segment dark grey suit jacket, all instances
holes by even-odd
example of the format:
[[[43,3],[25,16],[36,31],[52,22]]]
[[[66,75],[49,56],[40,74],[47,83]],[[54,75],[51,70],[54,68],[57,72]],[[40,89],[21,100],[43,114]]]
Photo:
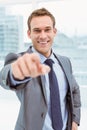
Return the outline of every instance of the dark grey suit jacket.
[[[9,76],[9,72],[11,68],[11,67],[10,63],[17,59],[20,55],[22,55],[27,52],[23,52],[25,53],[15,54],[12,53],[7,55],[4,66],[0,73],[0,85],[6,89],[10,89],[15,90],[18,97],[21,103],[20,110],[17,122],[15,128],[15,130],[42,130],[45,118],[47,111],[47,100],[45,87],[44,80],[44,76],[41,76],[34,78],[28,82],[26,82],[26,83],[13,86],[13,85],[10,80]],[[75,121],[79,126],[80,122],[80,109],[81,105],[80,98],[80,92],[79,87],[72,73],[72,69],[71,64],[68,58],[66,57],[59,56],[55,54],[54,54],[55,56],[58,60],[65,74],[68,85],[68,92],[66,97],[68,110],[69,117],[68,118],[67,126],[67,130],[71,130],[72,122],[73,121]],[[31,46],[27,51],[28,53],[32,53],[31,48]]]

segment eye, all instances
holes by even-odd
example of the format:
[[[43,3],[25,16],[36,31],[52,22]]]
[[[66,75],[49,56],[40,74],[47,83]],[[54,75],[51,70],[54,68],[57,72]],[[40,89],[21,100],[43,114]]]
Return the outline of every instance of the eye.
[[[48,28],[44,31],[46,32],[50,32],[51,30],[51,28]]]
[[[35,34],[36,33],[40,33],[42,31],[38,29],[34,29]]]

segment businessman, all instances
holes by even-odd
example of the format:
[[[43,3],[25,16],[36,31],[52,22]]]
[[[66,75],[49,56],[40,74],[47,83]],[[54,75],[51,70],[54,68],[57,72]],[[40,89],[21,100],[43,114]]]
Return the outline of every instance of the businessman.
[[[21,52],[17,54],[11,53],[9,53],[6,57],[4,65],[0,73],[0,85],[6,89],[10,89],[15,91],[19,99],[21,104],[19,113],[15,128],[15,130],[78,130],[78,126],[80,125],[80,107],[81,109],[80,92],[79,87],[73,75],[72,71],[72,67],[70,61],[67,57],[58,55],[54,53],[54,51],[52,47],[54,39],[55,35],[56,37],[57,30],[55,27],[55,19],[53,15],[48,10],[44,8],[39,8],[41,9],[34,10],[31,14],[28,19],[28,29],[27,33],[32,42],[32,46],[29,47],[25,52]]]

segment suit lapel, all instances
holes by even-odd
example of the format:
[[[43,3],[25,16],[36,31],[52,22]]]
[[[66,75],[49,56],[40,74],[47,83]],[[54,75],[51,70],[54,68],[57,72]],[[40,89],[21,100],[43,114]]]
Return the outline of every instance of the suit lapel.
[[[57,59],[59,62],[60,66],[61,66],[64,73],[67,79],[70,86],[71,86],[71,78],[70,69],[70,65],[68,63],[70,62],[67,62],[67,60],[61,56],[57,56],[54,54]]]
[[[43,96],[45,100],[46,106],[47,104],[47,97],[46,90],[45,81],[44,77],[45,78],[44,76],[39,76],[41,77],[41,81],[42,85],[41,84]]]

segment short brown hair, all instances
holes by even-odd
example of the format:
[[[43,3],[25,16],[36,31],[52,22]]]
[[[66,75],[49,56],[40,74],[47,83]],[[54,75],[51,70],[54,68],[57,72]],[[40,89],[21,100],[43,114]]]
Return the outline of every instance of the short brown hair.
[[[28,23],[28,27],[29,31],[31,29],[30,26],[30,25],[32,18],[42,16],[49,16],[53,22],[53,27],[55,27],[55,19],[53,15],[46,9],[45,8],[41,8],[41,9],[34,10],[28,18],[27,25]]]

